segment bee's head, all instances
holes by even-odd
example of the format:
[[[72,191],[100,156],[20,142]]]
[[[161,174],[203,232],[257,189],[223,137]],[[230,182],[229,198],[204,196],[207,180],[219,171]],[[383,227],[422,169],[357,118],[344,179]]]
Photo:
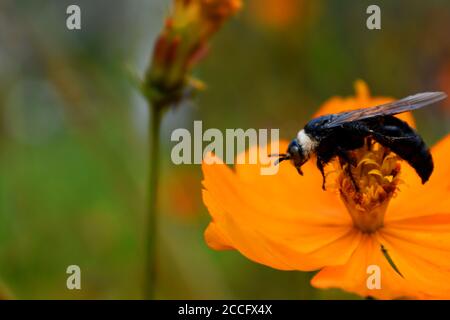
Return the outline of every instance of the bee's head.
[[[286,153],[282,154],[270,155],[272,156],[276,156],[280,157],[276,160],[275,164],[277,164],[281,162],[286,160],[290,160],[291,162],[297,170],[300,175],[304,175],[301,169],[301,167],[309,158],[310,157],[306,156],[304,151],[301,145],[298,140],[299,139],[293,139],[289,145],[287,149]]]

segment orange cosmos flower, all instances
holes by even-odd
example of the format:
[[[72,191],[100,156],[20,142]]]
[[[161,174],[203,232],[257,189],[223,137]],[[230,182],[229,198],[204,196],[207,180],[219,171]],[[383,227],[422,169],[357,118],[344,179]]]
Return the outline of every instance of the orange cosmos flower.
[[[193,220],[198,217],[199,210],[201,206],[201,195],[200,190],[196,187],[198,183],[198,174],[189,169],[178,169],[170,173],[162,179],[162,192],[159,194],[162,196],[160,202],[165,210],[163,210],[174,216],[187,222]]]
[[[450,92],[450,60],[443,64],[438,74],[437,79],[440,90],[446,92]],[[448,112],[450,110],[447,108],[444,109]]]
[[[313,161],[306,163],[303,168],[305,175],[301,178],[290,163],[282,163],[277,174],[270,176],[260,176],[260,165],[237,164],[234,171],[224,164],[203,164],[204,182],[203,199],[213,219],[205,232],[206,243],[213,249],[235,249],[253,261],[281,270],[320,270],[311,281],[312,285],[319,288],[339,288],[364,296],[370,296],[382,299],[403,298],[450,298],[450,187],[448,157],[450,150],[450,135],[432,148],[435,165],[435,170],[429,181],[423,186],[413,169],[381,145],[371,142],[352,154],[358,161],[358,166],[352,169],[353,176],[359,186],[358,192],[351,182],[347,171],[336,161],[327,167],[327,192],[321,189],[322,178]],[[367,107],[390,101],[390,98],[372,98],[365,84],[359,80],[356,85],[356,96],[351,98],[333,98],[324,104],[319,113],[333,113],[356,108]],[[377,266],[380,273],[381,287],[375,288],[368,286],[370,266]],[[412,124],[411,114],[401,115]],[[283,141],[279,144],[282,149],[287,147],[288,142]],[[259,159],[266,158],[264,147]]]

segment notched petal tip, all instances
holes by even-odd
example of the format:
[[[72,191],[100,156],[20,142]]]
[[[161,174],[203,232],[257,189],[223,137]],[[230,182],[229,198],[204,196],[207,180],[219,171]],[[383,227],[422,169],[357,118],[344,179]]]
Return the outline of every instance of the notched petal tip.
[[[216,250],[232,250],[234,249],[229,243],[224,235],[217,226],[214,222],[211,222],[206,229],[204,233],[204,237],[205,241],[210,248]]]

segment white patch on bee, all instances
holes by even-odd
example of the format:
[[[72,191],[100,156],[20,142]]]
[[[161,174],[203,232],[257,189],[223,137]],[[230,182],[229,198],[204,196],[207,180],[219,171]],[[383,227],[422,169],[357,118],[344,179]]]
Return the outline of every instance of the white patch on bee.
[[[302,148],[304,157],[309,158],[312,153],[314,152],[316,147],[317,147],[318,143],[315,139],[311,138],[308,134],[305,133],[303,129],[299,131],[297,135],[297,139]]]

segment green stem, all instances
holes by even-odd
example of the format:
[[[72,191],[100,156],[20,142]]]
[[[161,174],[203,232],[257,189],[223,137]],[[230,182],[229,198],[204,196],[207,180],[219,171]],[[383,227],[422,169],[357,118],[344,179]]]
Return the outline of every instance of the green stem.
[[[157,234],[158,212],[158,207],[157,203],[158,197],[159,156],[160,131],[163,109],[162,107],[154,104],[150,104],[149,112],[150,118],[148,132],[148,137],[150,145],[148,158],[149,166],[147,191],[148,195],[147,212],[147,219],[146,242],[145,248],[146,252],[145,272],[144,295],[145,299],[151,300],[156,298],[157,258]]]

